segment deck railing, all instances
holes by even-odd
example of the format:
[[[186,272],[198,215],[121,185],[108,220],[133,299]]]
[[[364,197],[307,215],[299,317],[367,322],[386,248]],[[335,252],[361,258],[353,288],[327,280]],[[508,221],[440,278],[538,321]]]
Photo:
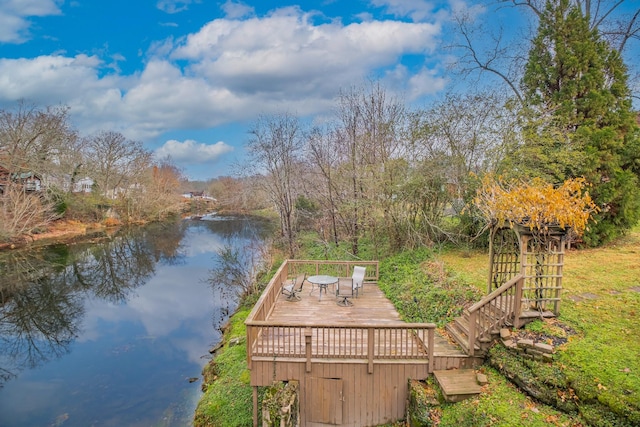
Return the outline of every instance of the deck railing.
[[[435,324],[399,322],[381,325],[357,324],[322,326],[277,322],[271,322],[267,320],[281,291],[282,285],[285,281],[301,273],[314,274],[329,274],[341,277],[350,276],[354,265],[366,267],[365,282],[377,281],[379,272],[377,261],[316,261],[286,260],[278,270],[267,286],[245,322],[247,337],[247,361],[250,370],[253,357],[294,358],[306,359],[308,371],[311,366],[311,359],[332,359],[367,360],[369,367],[369,373],[373,372],[373,360],[389,360],[410,359],[423,360],[429,364],[429,372],[433,371],[433,357]]]
[[[477,343],[490,340],[492,334],[501,328],[508,322],[514,322],[514,326],[518,327],[519,318],[524,280],[524,276],[519,274],[485,297],[480,301],[471,306],[468,310],[469,314],[468,347],[470,356],[474,354],[474,348]]]
[[[378,261],[334,261],[312,260],[287,260],[283,263],[287,265],[289,277],[304,273],[308,276],[321,274],[326,275],[330,275],[338,277],[350,277],[353,272],[353,267],[358,266],[365,267],[365,282],[377,282],[379,275],[379,265]]]
[[[333,359],[366,360],[369,366],[369,373],[373,372],[374,360],[423,360],[429,364],[429,372],[433,371],[433,356],[435,324],[415,323],[402,323],[381,325],[311,326],[302,324],[276,323],[261,321],[247,322],[247,347],[250,369],[252,357],[286,358],[291,359],[298,358],[307,361],[307,370],[310,371],[311,359]]]

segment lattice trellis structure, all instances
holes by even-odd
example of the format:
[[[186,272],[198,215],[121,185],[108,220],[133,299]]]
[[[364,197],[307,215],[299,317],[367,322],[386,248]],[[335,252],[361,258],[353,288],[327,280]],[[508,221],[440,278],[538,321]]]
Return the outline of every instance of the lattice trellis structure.
[[[498,288],[515,276],[521,272],[520,257],[520,246],[519,237],[516,232],[509,228],[493,228],[491,233],[490,246],[490,265],[488,293]]]
[[[522,312],[540,311],[540,313],[551,312],[555,315],[559,315],[559,309],[562,285],[562,273],[566,243],[566,230],[553,229],[543,235],[536,234],[524,227],[497,228],[492,231],[490,246],[490,261],[489,292],[501,286],[513,277],[520,273],[524,275],[525,279],[522,295]]]

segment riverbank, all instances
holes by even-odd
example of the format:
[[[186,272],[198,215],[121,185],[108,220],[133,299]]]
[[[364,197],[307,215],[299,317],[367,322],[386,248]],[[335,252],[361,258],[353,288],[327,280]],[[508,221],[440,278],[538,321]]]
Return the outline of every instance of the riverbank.
[[[48,245],[60,243],[69,243],[78,240],[87,240],[101,238],[107,238],[119,229],[119,224],[112,224],[109,226],[99,223],[87,223],[71,220],[58,220],[53,222],[42,232],[25,235],[20,238],[10,242],[0,243],[0,251],[8,250],[19,249],[35,245]]]

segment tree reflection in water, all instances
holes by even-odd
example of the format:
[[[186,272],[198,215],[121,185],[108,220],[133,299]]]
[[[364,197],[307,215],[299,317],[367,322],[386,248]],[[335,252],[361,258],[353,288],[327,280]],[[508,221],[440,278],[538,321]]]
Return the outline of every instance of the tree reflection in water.
[[[84,302],[87,297],[94,297],[114,303],[124,303],[135,289],[146,283],[153,274],[157,263],[180,263],[183,256],[180,251],[180,243],[186,230],[183,224],[166,226],[158,224],[140,229],[121,231],[105,243],[93,244],[57,245],[50,247],[4,253],[0,259],[0,387],[26,368],[32,368],[67,353],[71,344],[77,336],[84,313]]]
[[[207,281],[213,292],[215,301],[226,302],[226,306],[220,306],[220,312],[214,314],[213,324],[222,326],[235,308],[239,297],[250,290],[249,288],[253,286],[256,273],[271,260],[266,251],[268,247],[267,238],[272,232],[272,223],[261,218],[240,216],[232,217],[214,217],[209,220],[200,221],[200,226],[212,228],[222,239],[222,244],[217,250],[217,255],[213,260],[213,268],[209,270]]]

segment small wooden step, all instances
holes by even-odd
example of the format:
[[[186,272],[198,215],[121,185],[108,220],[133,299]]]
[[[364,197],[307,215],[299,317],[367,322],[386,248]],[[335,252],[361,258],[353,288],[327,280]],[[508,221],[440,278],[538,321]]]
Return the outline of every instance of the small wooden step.
[[[550,311],[549,311],[527,310],[529,311],[523,311],[520,316],[520,318],[524,319],[533,318],[533,319],[538,318],[551,318],[556,317],[554,313]]]
[[[449,402],[458,402],[468,398],[477,396],[481,391],[481,386],[478,384],[476,371],[472,369],[456,369],[454,370],[440,370],[434,371],[435,378],[442,390],[445,400]]]

